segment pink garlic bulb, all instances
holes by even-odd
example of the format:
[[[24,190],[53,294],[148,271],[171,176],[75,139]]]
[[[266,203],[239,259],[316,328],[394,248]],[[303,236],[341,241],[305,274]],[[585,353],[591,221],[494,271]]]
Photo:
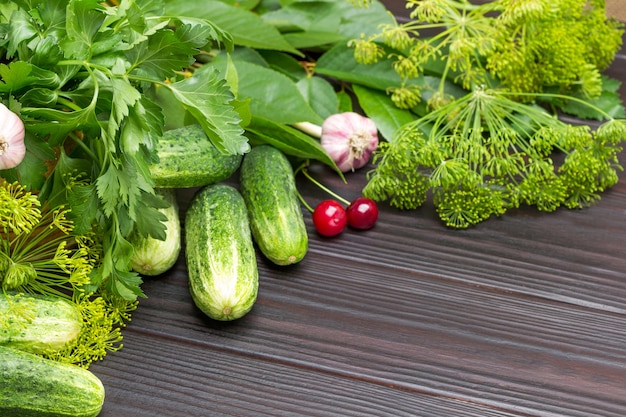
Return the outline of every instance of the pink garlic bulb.
[[[353,112],[346,112],[329,116],[322,125],[320,142],[322,146],[336,163],[339,169],[343,172],[353,171],[367,164],[372,154],[376,149],[378,145],[378,137],[376,125],[372,120],[357,113]]]
[[[0,170],[13,168],[20,164],[24,157],[26,150],[24,142],[25,132],[24,125],[21,119],[14,113],[7,108],[4,104],[0,103]]]

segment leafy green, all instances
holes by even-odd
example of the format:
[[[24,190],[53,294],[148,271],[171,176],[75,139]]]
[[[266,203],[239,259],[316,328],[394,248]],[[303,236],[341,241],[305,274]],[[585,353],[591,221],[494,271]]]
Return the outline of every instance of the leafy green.
[[[210,139],[224,152],[243,153],[248,149],[239,114],[233,106],[234,97],[222,77],[214,71],[200,71],[187,77],[185,72],[195,61],[202,48],[225,48],[226,52],[233,50],[233,39],[210,20],[165,13],[165,0],[124,0],[117,6],[110,6],[94,0],[27,1],[14,2],[13,6],[0,9],[0,36],[7,41],[0,48],[7,61],[0,65],[0,93],[3,100],[13,100],[18,103],[30,143],[29,156],[17,169],[0,173],[3,177],[18,181],[31,189],[41,191],[41,197],[56,205],[66,205],[79,233],[93,232],[102,237],[102,255],[85,288],[91,291],[101,288],[113,295],[132,300],[142,295],[139,276],[131,272],[129,261],[132,248],[126,237],[134,230],[142,236],[164,237],[163,217],[157,210],[163,202],[155,197],[148,166],[157,161],[155,146],[165,127],[164,113],[157,101],[156,89],[168,90],[173,101],[202,125]]]
[[[261,17],[251,11],[218,1],[193,2],[180,0],[167,0],[166,11],[173,15],[192,17],[198,17],[209,20],[231,35],[235,44],[252,48],[285,51],[298,55],[302,54],[282,37],[280,32],[273,26],[263,21]]]
[[[320,124],[323,120],[311,107],[300,92],[296,84],[286,76],[272,69],[244,61],[236,61],[235,66],[239,81],[239,98],[250,98],[250,107],[253,114],[272,120],[278,123],[291,124],[306,121]]]

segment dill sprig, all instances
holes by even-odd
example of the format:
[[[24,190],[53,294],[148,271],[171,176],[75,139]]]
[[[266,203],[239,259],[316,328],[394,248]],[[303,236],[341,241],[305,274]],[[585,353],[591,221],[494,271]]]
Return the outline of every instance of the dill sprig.
[[[465,228],[521,205],[532,205],[543,211],[552,211],[559,207],[582,208],[597,200],[600,193],[618,182],[616,171],[622,169],[616,157],[621,150],[620,144],[626,137],[626,119],[610,119],[593,132],[587,125],[576,126],[563,122],[540,107],[517,102],[501,91],[478,88],[465,96],[401,128],[391,142],[381,147],[375,158],[376,168],[370,174],[362,194],[376,200],[389,200],[391,205],[403,209],[412,209],[421,206],[430,190],[439,215],[445,225],[456,228]],[[564,155],[563,163],[557,163],[551,154],[558,150]]]
[[[121,348],[121,329],[130,318],[130,313],[137,308],[137,300],[130,301],[116,295],[85,291],[85,287],[89,285],[91,273],[100,260],[102,248],[96,237],[91,235],[79,236],[73,234],[73,224],[68,218],[69,211],[61,206],[54,208],[41,204],[36,195],[29,192],[17,182],[11,183],[5,181],[0,184],[0,220],[2,225],[0,251],[0,284],[3,292],[17,294],[35,294],[64,298],[75,303],[81,313],[83,326],[77,341],[60,352],[45,354],[50,358],[87,367],[94,361],[102,359],[107,353]],[[30,317],[26,303],[20,303],[19,308],[9,309],[7,315],[0,322],[0,327],[26,325]]]

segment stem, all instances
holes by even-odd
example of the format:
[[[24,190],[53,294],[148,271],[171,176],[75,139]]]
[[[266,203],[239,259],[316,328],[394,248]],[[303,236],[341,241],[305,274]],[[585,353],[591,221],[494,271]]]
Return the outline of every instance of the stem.
[[[67,136],[70,137],[76,145],[78,145],[94,162],[99,163],[99,161],[97,157],[87,145],[79,138],[74,134],[71,134]]]
[[[300,201],[311,213],[315,211],[314,210],[306,201],[303,197],[299,191],[297,194],[297,195]]]
[[[308,122],[300,122],[292,125],[295,128],[309,135],[318,139],[321,138],[322,133],[322,129],[321,126]]]
[[[346,205],[350,205],[350,202],[329,189],[311,176],[306,168],[303,167],[300,169],[304,176],[320,188],[336,199],[340,201]]]
[[[582,104],[597,112],[603,116],[608,120],[614,120],[615,118],[605,111],[598,107],[582,99],[572,96],[562,94],[552,93],[530,93],[516,92],[512,92],[511,95],[522,96],[542,97],[561,98],[561,99],[574,101],[580,104]]]
[[[83,110],[73,102],[63,97],[59,96],[56,101],[62,104],[75,111],[78,111]]]

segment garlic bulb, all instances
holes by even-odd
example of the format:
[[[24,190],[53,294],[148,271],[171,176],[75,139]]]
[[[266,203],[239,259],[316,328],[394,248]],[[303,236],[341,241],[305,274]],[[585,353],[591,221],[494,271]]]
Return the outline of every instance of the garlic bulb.
[[[0,102],[0,170],[9,169],[15,167],[20,164],[24,157],[26,150],[24,142],[25,132],[24,125],[21,119]]]
[[[322,146],[336,163],[338,167],[342,172],[353,171],[367,164],[372,154],[378,145],[378,137],[376,125],[372,120],[357,113],[353,112],[346,112],[329,116],[322,125],[320,142]]]

